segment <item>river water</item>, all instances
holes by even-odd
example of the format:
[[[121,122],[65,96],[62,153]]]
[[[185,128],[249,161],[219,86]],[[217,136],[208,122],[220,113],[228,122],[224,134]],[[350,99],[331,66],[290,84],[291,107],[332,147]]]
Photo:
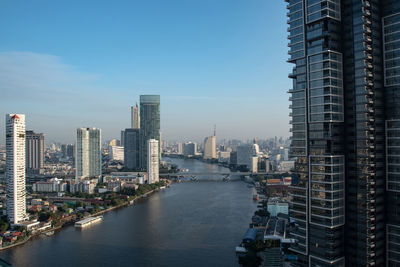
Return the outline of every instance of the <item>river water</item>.
[[[82,230],[77,229],[72,226],[64,228],[50,237],[39,237],[20,246],[1,252],[0,257],[18,267],[31,266],[35,267],[54,266],[58,267],[67,266],[238,266],[234,249],[240,242],[247,229],[256,205],[252,200],[253,189],[247,187],[245,183],[241,181],[224,182],[220,176],[213,181],[204,177],[199,177],[199,181],[193,182],[173,183],[170,188],[154,193],[149,198],[140,200],[134,205],[104,214],[103,222]],[[186,168],[194,172],[208,172],[227,171],[225,168],[195,160],[168,158],[163,159],[175,163],[181,168]]]

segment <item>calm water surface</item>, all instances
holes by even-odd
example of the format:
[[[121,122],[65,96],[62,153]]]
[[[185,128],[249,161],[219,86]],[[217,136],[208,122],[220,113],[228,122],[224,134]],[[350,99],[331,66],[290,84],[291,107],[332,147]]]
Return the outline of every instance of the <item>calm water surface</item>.
[[[197,182],[175,183],[168,189],[152,194],[149,198],[138,201],[135,205],[105,214],[102,222],[83,230],[67,227],[50,237],[39,237],[23,245],[0,253],[0,257],[18,267],[29,266],[182,266],[238,266],[234,251],[235,246],[239,244],[248,226],[251,216],[256,208],[256,204],[252,200],[253,189],[247,187],[245,183],[238,181],[227,182],[219,181],[210,181],[205,177]],[[188,169],[195,172],[203,171],[207,172],[225,170],[224,168],[194,160],[189,160],[165,158],[164,160],[176,163],[179,167]]]

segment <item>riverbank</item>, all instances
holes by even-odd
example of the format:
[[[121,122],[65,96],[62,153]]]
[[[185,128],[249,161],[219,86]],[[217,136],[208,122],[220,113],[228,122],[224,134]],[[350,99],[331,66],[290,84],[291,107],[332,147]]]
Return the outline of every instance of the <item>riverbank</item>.
[[[108,212],[128,206],[133,205],[136,200],[143,197],[143,196],[147,196],[151,194],[160,190],[164,187],[165,189],[165,186],[160,186],[160,187],[144,193],[140,195],[130,198],[124,202],[118,205],[114,206],[108,208],[81,218],[77,218],[69,221],[64,222],[62,225],[55,226],[42,231],[36,232],[34,234],[30,234],[23,239],[12,244],[2,247],[0,247],[0,251],[2,251],[16,247],[22,245],[26,243],[34,237],[36,237],[49,232],[60,230],[67,227],[72,225],[76,222],[90,217],[97,216],[104,214]],[[173,183],[169,180],[167,180],[167,185],[168,187]]]
[[[154,192],[147,198],[137,198],[133,206],[126,206],[112,212],[105,214],[102,222],[81,232],[73,227],[66,227],[59,231],[50,238],[34,238],[28,243],[1,252],[0,257],[17,267],[31,267],[54,266],[60,267],[81,266],[112,266],[117,265],[121,267],[138,266],[210,266],[238,266],[237,259],[232,249],[239,244],[248,227],[249,221],[257,207],[257,203],[252,200],[253,190],[241,181],[237,180],[229,182],[215,181],[210,184],[208,176],[202,176],[197,183],[175,183],[167,190],[162,190],[158,193]],[[197,160],[165,159],[175,164],[181,168],[186,168],[200,173],[223,172],[229,171],[212,164],[206,164]]]

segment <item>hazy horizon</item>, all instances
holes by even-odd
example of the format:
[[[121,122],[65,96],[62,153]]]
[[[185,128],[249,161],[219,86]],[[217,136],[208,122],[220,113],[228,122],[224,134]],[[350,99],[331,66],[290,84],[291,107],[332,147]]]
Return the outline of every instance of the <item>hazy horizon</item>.
[[[163,140],[199,141],[213,133],[213,127],[217,124],[217,138],[246,140],[256,137],[260,139],[276,136],[289,137],[289,104],[287,90],[292,86],[288,75],[292,68],[287,61],[286,3],[282,1],[182,1],[169,1],[154,0],[145,2],[121,1],[116,5],[103,1],[73,1],[63,2],[43,1],[39,3],[6,1],[0,2],[0,23],[7,26],[0,29],[4,41],[0,45],[0,132],[5,133],[5,113],[22,113],[26,115],[26,129],[45,133],[47,142],[73,143],[77,127],[96,127],[102,129],[103,140],[120,139],[120,130],[130,127],[130,106],[135,105],[141,94],[159,94],[161,98],[161,130]],[[0,134],[0,143],[4,144],[5,134]]]

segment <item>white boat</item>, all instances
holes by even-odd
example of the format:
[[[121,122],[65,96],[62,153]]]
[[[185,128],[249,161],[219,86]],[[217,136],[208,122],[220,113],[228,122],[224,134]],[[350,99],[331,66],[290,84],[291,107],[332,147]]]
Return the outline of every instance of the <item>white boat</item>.
[[[44,233],[46,236],[50,236],[54,235],[54,231],[52,231]]]
[[[103,217],[104,216],[98,216],[96,217],[89,217],[80,221],[76,222],[74,226],[78,228],[83,228],[99,222],[102,221]]]
[[[235,252],[239,254],[246,253],[247,251],[247,249],[246,248],[241,246],[237,246],[235,249]]]

